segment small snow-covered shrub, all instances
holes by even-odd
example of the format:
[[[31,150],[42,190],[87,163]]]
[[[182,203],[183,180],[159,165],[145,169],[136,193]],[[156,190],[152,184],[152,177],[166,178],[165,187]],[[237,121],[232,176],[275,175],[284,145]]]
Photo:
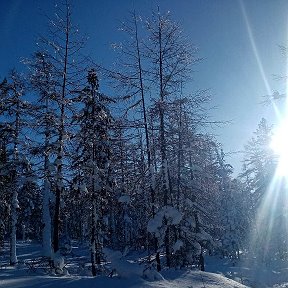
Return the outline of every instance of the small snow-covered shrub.
[[[106,248],[103,251],[108,261],[111,262],[111,267],[113,271],[115,271],[118,276],[122,278],[129,278],[135,276],[143,277],[143,271],[144,267],[143,266],[136,263],[132,263],[126,260],[123,255],[120,251],[114,251],[110,249]]]
[[[150,266],[146,268],[143,272],[143,278],[149,281],[155,281],[164,280],[163,276],[154,268],[156,267]]]
[[[59,252],[59,251],[55,253],[53,257],[53,263],[55,268],[55,272],[58,274],[62,274],[64,273],[64,269],[65,265],[64,258]]]

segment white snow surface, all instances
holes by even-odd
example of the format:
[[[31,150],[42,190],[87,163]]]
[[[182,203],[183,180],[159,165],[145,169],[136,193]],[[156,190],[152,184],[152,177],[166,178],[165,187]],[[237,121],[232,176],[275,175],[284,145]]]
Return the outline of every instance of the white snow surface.
[[[216,274],[206,272],[173,270],[165,271],[163,280],[153,281],[148,281],[135,275],[128,278],[124,278],[112,277],[112,278],[101,276],[95,278],[86,276],[63,276],[59,277],[43,275],[30,275],[23,270],[12,268],[1,269],[0,287],[11,288],[25,288],[56,287],[85,288],[98,287],[113,288],[117,287],[138,288],[201,288],[243,288],[247,287],[232,280]]]
[[[9,266],[1,256],[0,279],[0,287],[11,288],[44,288],[54,287],[87,288],[98,287],[113,288],[117,287],[138,288],[195,288],[221,288],[235,287],[240,288],[248,287],[236,282],[221,275],[207,272],[193,271],[187,269],[179,270],[172,269],[164,270],[161,274],[154,270],[148,271],[143,264],[140,266],[137,262],[137,254],[134,260],[126,258],[121,252],[105,249],[105,253],[110,263],[110,270],[116,269],[116,276],[112,277],[107,277],[108,273],[101,276],[91,277],[91,271],[89,267],[89,260],[81,269],[85,269],[87,273],[79,273],[79,269],[75,270],[76,266],[79,265],[79,258],[73,261],[73,256],[66,257],[65,261],[68,272],[66,275],[45,274],[42,270],[31,272],[24,263],[32,259],[41,255],[41,244],[26,242],[18,242],[17,247],[20,263],[14,267]],[[74,251],[80,258],[89,256],[89,249],[74,246]],[[58,259],[63,257],[54,257],[54,261]],[[60,264],[63,269],[63,258]]]
[[[120,251],[114,251],[110,249],[105,248],[104,251],[106,258],[110,263],[111,261],[111,267],[120,278],[124,278],[128,279],[133,278],[136,276],[141,277],[143,274],[144,267],[134,263],[128,262],[124,257]]]
[[[149,271],[144,264],[139,265],[138,260],[146,255],[143,250],[143,255],[139,252],[127,255],[118,251],[104,250],[107,257],[107,271],[100,276],[94,277],[91,276],[91,267],[89,261],[90,253],[88,247],[84,246],[79,246],[74,242],[71,255],[64,258],[66,274],[56,275],[53,273],[48,274],[41,270],[34,272],[29,271],[25,262],[40,256],[42,249],[41,244],[25,241],[21,242],[17,242],[17,250],[19,263],[14,267],[8,266],[9,252],[9,243],[6,242],[4,252],[0,256],[0,287],[11,288],[47,288],[51,287],[90,288],[94,287],[117,288],[137,288],[237,288],[243,288],[247,287],[260,288],[288,288],[288,261],[276,262],[270,263],[269,266],[257,263],[252,260],[245,259],[238,261],[225,258],[221,259],[215,256],[205,256],[205,267],[208,272],[202,272],[197,270],[185,269],[165,269],[159,273],[152,269]],[[116,272],[113,277],[107,277],[113,268]],[[63,269],[63,262],[62,258],[59,264]]]

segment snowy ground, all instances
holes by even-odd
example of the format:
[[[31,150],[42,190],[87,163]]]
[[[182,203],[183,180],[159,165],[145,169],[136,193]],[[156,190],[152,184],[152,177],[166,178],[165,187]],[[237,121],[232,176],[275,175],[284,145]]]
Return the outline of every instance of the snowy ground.
[[[266,287],[281,288],[288,288],[288,280],[287,265],[277,263],[277,267],[272,265],[268,267],[261,266],[253,264],[248,268],[246,261],[240,264],[234,263],[226,259],[220,259],[216,257],[206,257],[206,268],[208,272],[172,269],[163,271],[161,275],[162,279],[155,281],[148,281],[139,276],[139,264],[126,262],[122,267],[128,271],[121,277],[114,277],[100,276],[94,278],[90,276],[89,263],[89,255],[86,248],[74,247],[71,254],[66,257],[67,269],[70,275],[63,276],[51,275],[46,274],[42,270],[30,271],[24,262],[30,259],[40,256],[41,248],[39,244],[25,243],[18,242],[18,246],[19,264],[15,267],[10,267],[6,264],[8,253],[7,249],[0,257],[1,264],[0,275],[0,287],[13,288],[36,288],[63,287],[80,288],[103,287],[108,288],[112,287],[143,288],[181,288],[236,288],[253,287],[262,288]]]
[[[277,288],[288,288],[288,261],[278,261],[272,262],[267,265],[263,263],[258,263],[250,259],[245,259],[237,262],[226,259],[220,259],[216,257],[206,257],[206,269],[207,271],[219,274],[237,281],[237,282],[242,283],[250,287],[261,288],[266,288],[270,287]]]
[[[166,279],[150,282],[135,276],[128,279],[115,277],[111,278],[107,277],[99,277],[93,278],[89,276],[61,276],[33,275],[29,275],[25,270],[8,268],[1,271],[0,276],[0,287],[13,288],[38,288],[61,287],[80,288],[103,287],[108,288],[123,287],[132,288],[136,287],[143,288],[148,288],[153,287],[158,288],[174,288],[178,287],[185,288],[224,288],[229,287],[240,288],[248,287],[226,278],[220,275],[206,272],[197,272],[166,271],[164,278]]]

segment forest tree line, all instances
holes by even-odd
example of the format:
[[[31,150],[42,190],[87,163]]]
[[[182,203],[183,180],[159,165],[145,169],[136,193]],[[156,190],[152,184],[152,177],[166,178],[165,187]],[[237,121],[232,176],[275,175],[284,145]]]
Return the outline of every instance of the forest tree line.
[[[287,234],[285,222],[286,209],[280,187],[279,197],[272,198],[279,212],[272,221],[264,215],[261,219],[256,215],[272,181],[277,164],[277,159],[269,147],[273,130],[265,119],[261,120],[254,136],[244,149],[243,170],[237,179],[233,174],[233,169],[215,136],[206,132],[205,127],[219,123],[210,119],[209,114],[211,94],[208,90],[189,91],[194,67],[202,64],[197,49],[187,40],[179,25],[173,21],[170,14],[153,13],[151,17],[145,20],[133,12],[122,27],[124,43],[113,46],[118,54],[116,66],[105,67],[95,64],[92,58],[82,56],[84,42],[73,23],[70,6],[66,3],[51,20],[47,35],[41,38],[36,51],[28,58],[24,58],[25,72],[21,73],[14,70],[0,83],[0,178],[1,248],[8,239],[10,246],[10,265],[17,264],[16,239],[29,239],[42,241],[44,256],[50,257],[60,252],[67,238],[88,244],[91,254],[92,275],[97,275],[101,263],[104,259],[103,248],[108,247],[115,250],[145,250],[157,264],[156,268],[197,265],[204,270],[203,256],[208,253],[236,259],[244,253],[256,255],[262,261],[268,261],[274,258],[287,259]],[[102,93],[100,79],[109,86],[110,96]],[[269,249],[264,249],[268,243]]]

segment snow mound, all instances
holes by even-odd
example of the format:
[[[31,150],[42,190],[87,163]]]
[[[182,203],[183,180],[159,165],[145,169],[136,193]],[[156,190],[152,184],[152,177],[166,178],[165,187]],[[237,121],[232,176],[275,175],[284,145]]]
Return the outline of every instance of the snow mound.
[[[163,276],[153,267],[149,267],[143,271],[143,278],[146,280],[151,281],[155,281],[164,280]]]
[[[5,273],[2,273],[0,284],[1,287],[10,288],[22,288],[41,287],[84,288],[99,287],[112,288],[116,287],[135,288],[214,288],[243,288],[248,287],[218,274],[209,273],[205,272],[174,270],[171,269],[164,272],[166,280],[162,278],[160,280],[152,282],[146,281],[132,273],[129,278],[123,278],[115,277],[111,278],[107,277],[88,277],[72,276],[52,277],[47,275],[45,276],[35,276],[27,274],[27,272],[16,269],[5,269]],[[288,286],[274,286],[273,288],[284,288]]]
[[[151,286],[143,286],[146,287],[155,287],[159,288],[161,287],[170,288],[175,287],[188,288],[204,288],[202,287],[209,288],[248,288],[248,286],[243,285],[233,280],[227,278],[219,274],[210,273],[208,272],[181,270],[176,271],[168,270],[163,273],[165,280],[151,283]]]
[[[114,251],[110,249],[106,248],[102,250],[105,254],[106,258],[110,263],[111,261],[111,268],[116,272],[119,277],[124,278],[132,278],[136,276],[141,277],[143,276],[143,266],[141,266],[135,263],[128,262],[120,251]]]

